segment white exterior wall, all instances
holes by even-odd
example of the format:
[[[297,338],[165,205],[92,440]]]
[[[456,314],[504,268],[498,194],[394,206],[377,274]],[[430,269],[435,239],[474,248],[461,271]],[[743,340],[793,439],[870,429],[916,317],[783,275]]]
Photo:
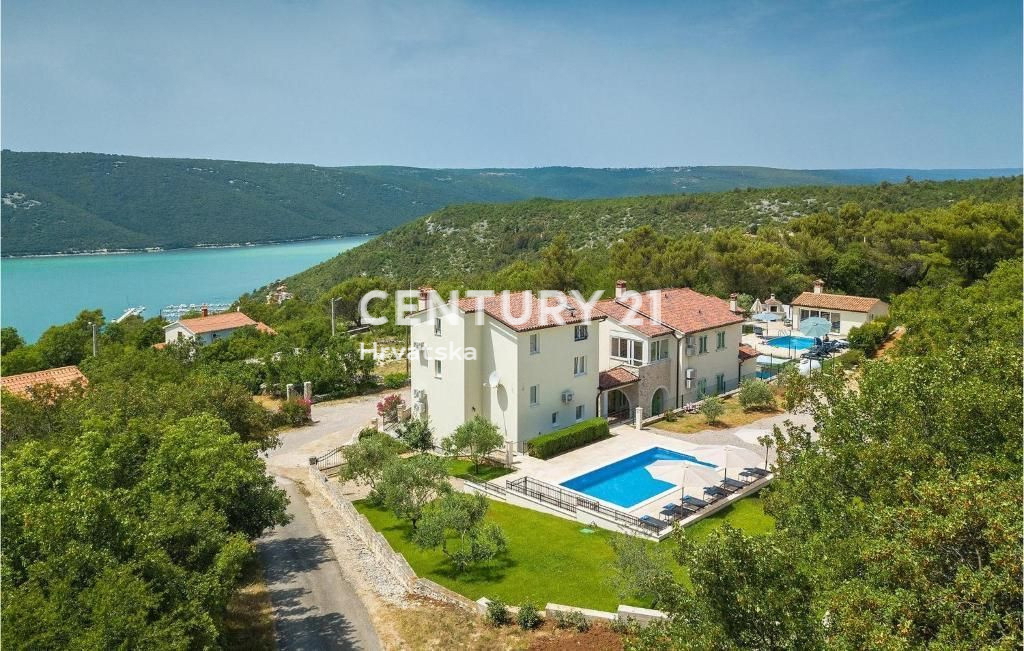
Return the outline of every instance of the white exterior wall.
[[[479,372],[469,367],[477,365],[480,361],[465,361],[441,358],[441,377],[435,377],[435,357],[440,357],[440,351],[461,350],[464,344],[468,318],[464,315],[442,316],[441,336],[434,335],[434,319],[440,311],[439,307],[409,316],[411,322],[411,340],[418,353],[417,358],[410,361],[412,391],[421,390],[426,392],[426,412],[433,429],[435,444],[464,422],[472,389],[467,382],[467,377],[478,377]]]
[[[681,392],[684,402],[689,402],[695,399],[699,389],[701,379],[706,380],[707,393],[715,393],[717,374],[724,374],[727,388],[733,388],[739,377],[739,368],[738,351],[741,340],[741,323],[728,326],[697,332],[690,335],[694,340],[694,355],[684,355],[684,362],[681,374]],[[708,336],[708,353],[699,354],[699,336]],[[724,331],[726,335],[724,348],[717,349],[717,333]],[[686,387],[685,377],[687,368],[694,369],[692,384],[690,388]]]
[[[517,358],[519,371],[516,385],[518,427],[516,440],[521,442],[574,424],[576,407],[583,406],[582,420],[598,416],[596,405],[600,357],[600,329],[597,323],[590,323],[586,340],[575,341],[575,325],[556,326],[517,334]],[[578,355],[586,358],[586,373],[574,376],[574,359]],[[537,354],[530,354],[529,340],[532,333],[539,336],[541,351]],[[539,404],[530,406],[530,386],[539,386]],[[561,394],[566,390],[572,391],[574,395],[572,402],[562,403]],[[558,413],[558,423],[552,423],[552,413]]]
[[[452,320],[442,316],[442,335],[434,335],[434,320],[439,308],[411,315],[411,339],[414,344],[423,342],[427,351],[476,349],[476,360],[441,360],[441,379],[434,377],[434,360],[424,355],[410,363],[412,390],[425,390],[427,410],[436,442],[449,435],[460,425],[479,414],[496,425],[506,439],[520,444],[536,436],[575,423],[575,406],[584,405],[584,418],[594,417],[598,380],[598,327],[592,323],[587,340],[574,342],[574,325],[558,326],[526,332],[516,332],[485,314],[482,325],[477,325],[477,313],[459,314]],[[573,373],[573,358],[578,355],[586,356],[586,374],[576,377]],[[540,354],[530,355],[530,334],[540,336]],[[529,390],[532,385],[539,385],[539,405],[529,405]],[[496,389],[484,386],[493,371],[498,371],[500,385]],[[562,390],[573,390],[574,400],[568,404],[561,403]],[[558,426],[551,425],[551,414],[559,412]]]
[[[209,332],[205,332],[198,335],[194,335],[183,326],[177,324],[173,324],[165,330],[165,343],[169,344],[178,341],[179,337],[189,339],[194,339],[203,344],[208,344],[220,339],[226,338],[231,336],[237,328],[233,328]]]
[[[829,310],[822,308],[812,308],[804,306],[793,306],[793,330],[799,330],[800,324],[800,314],[801,310],[812,310],[833,312],[839,312],[840,316],[840,324],[839,335],[843,336],[847,336],[852,328],[861,326],[868,322],[888,315],[888,304],[884,302],[880,301],[868,312],[856,312],[841,310]]]

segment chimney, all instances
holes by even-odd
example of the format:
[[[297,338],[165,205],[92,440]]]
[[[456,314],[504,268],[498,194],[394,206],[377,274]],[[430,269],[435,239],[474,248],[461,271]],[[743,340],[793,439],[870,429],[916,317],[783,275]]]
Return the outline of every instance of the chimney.
[[[738,303],[737,305],[738,294],[734,292],[730,294],[729,299],[729,310],[734,313],[738,312]]]
[[[419,288],[418,307],[420,311],[427,309],[429,302],[430,293],[433,288],[425,286]]]
[[[615,299],[621,298],[626,289],[627,285],[626,281],[622,280],[617,280],[615,286]]]
[[[813,293],[818,294],[822,294],[825,283],[822,279],[818,278],[820,279],[815,280],[813,284]]]
[[[209,309],[207,304],[203,304],[201,307],[201,313],[202,317],[207,317],[209,314]]]

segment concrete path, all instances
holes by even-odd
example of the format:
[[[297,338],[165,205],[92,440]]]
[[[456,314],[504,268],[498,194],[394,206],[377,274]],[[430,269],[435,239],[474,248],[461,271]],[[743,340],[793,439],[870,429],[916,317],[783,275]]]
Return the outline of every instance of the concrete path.
[[[351,442],[357,433],[377,417],[376,405],[386,395],[397,392],[408,404],[410,397],[409,387],[398,390],[318,404],[312,406],[313,425],[283,431],[280,436],[281,445],[269,451],[267,459],[268,466],[274,473],[292,476],[297,469],[305,473],[309,457],[318,455]]]
[[[293,517],[292,522],[257,540],[257,547],[264,567],[275,620],[275,635],[280,649],[347,649],[375,650],[382,648],[369,614],[352,585],[346,580],[327,540],[318,529],[300,487],[290,480],[278,477],[278,482],[286,491],[291,502],[288,511]]]

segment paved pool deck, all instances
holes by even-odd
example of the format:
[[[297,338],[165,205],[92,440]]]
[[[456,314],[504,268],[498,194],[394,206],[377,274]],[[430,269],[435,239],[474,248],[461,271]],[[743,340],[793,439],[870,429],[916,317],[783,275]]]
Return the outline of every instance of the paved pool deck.
[[[659,447],[699,457],[698,448],[731,445],[748,449],[764,458],[766,450],[756,439],[771,432],[775,425],[783,426],[785,422],[813,427],[813,420],[809,415],[786,412],[765,418],[736,428],[704,430],[693,434],[681,434],[658,429],[656,423],[638,431],[630,425],[619,425],[612,429],[612,437],[563,454],[548,460],[541,460],[525,455],[516,455],[514,459],[516,471],[497,480],[502,487],[506,481],[526,476],[554,485],[654,447]],[[666,502],[681,497],[681,491],[676,488],[666,494],[658,495],[626,511],[637,516],[650,515],[657,517]],[[743,468],[729,468],[729,477],[735,477]],[[775,459],[774,448],[768,450],[768,463],[773,463]]]

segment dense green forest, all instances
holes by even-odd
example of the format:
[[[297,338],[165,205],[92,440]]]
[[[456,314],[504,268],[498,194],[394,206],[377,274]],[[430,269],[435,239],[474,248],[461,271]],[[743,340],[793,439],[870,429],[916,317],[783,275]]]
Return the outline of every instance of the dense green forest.
[[[1007,214],[995,220],[997,233],[984,229],[956,236],[990,241],[998,250],[1018,244],[1021,177],[965,181],[884,183],[876,186],[803,187],[734,191],[701,195],[636,197],[585,201],[536,200],[514,203],[452,206],[398,228],[287,280],[290,287],[308,299],[349,277],[367,276],[384,278],[400,287],[426,282],[443,285],[467,283],[516,289],[537,286],[526,272],[537,261],[539,251],[561,234],[580,261],[580,284],[587,289],[610,289],[618,276],[643,286],[695,286],[724,295],[736,290],[762,296],[772,291],[786,297],[806,288],[810,275],[823,276],[832,288],[882,297],[913,284],[933,267],[921,259],[902,259],[908,255],[926,255],[943,236],[941,220],[963,221],[957,228],[971,229],[970,221],[987,217],[956,216],[949,212],[958,201],[998,205]],[[890,267],[882,277],[869,282],[883,257]],[[1001,251],[979,251],[978,256],[1006,255]]]
[[[528,169],[431,169],[384,166],[360,167],[322,167],[298,164],[272,164],[196,159],[167,159],[84,153],[69,154],[4,151],[0,160],[3,203],[0,219],[4,234],[3,255],[16,255],[155,247],[174,248],[200,245],[274,241],[381,232],[448,205],[469,202],[498,202],[540,197],[575,199],[651,194],[712,192],[739,187],[893,182],[910,175],[919,179],[977,178],[1012,173],[1006,170],[786,170],[752,167],[688,167],[645,169],[592,169],[559,167]]]
[[[2,394],[3,517],[2,552],[4,646],[13,648],[210,647],[221,642],[224,610],[258,535],[286,519],[284,496],[266,476],[260,452],[275,444],[275,426],[302,421],[304,411],[269,412],[250,398],[260,390],[279,393],[283,383],[313,380],[316,393],[345,396],[405,377],[375,378],[372,360],[359,359],[357,342],[404,336],[393,324],[354,336],[330,337],[330,301],[336,300],[340,328],[356,321],[357,298],[372,288],[397,289],[427,280],[440,288],[510,288],[607,289],[620,276],[636,288],[686,284],[707,292],[791,296],[820,275],[832,290],[893,298],[893,321],[908,332],[886,359],[862,363],[855,386],[842,373],[819,373],[802,404],[818,421],[817,437],[797,428],[775,432],[780,476],[764,496],[777,533],[755,539],[726,528],[697,547],[683,537],[653,556],[623,544],[623,586],[676,614],[672,621],[627,640],[634,648],[1017,648],[1021,637],[1021,178],[1002,180],[741,192],[717,195],[459,208],[468,215],[486,212],[496,228],[528,214],[529,246],[488,262],[462,239],[466,268],[433,269],[435,240],[378,239],[415,253],[408,266],[361,268],[344,255],[295,281],[303,293],[281,305],[268,305],[258,293],[238,301],[243,311],[280,332],[270,337],[250,329],[208,346],[177,344],[158,351],[163,322],[157,319],[105,323],[100,312],[83,312],[74,322],[49,328],[36,344],[26,345],[11,328],[2,329],[0,368],[6,374],[77,363],[89,379],[88,388],[47,392],[31,401]],[[812,189],[815,207],[749,224],[746,213],[723,229],[709,227],[732,208],[771,198],[805,204]],[[621,205],[616,231],[587,218]],[[98,357],[91,357],[90,321],[101,323]],[[693,570],[686,584],[675,583],[677,558]],[[672,212],[673,201],[705,208]]]
[[[639,544],[620,545],[620,571],[627,594],[642,595],[673,615],[668,622],[643,629],[628,645],[631,649],[1012,649],[1022,645],[1022,450],[1021,264],[1017,259],[999,263],[990,275],[966,287],[916,288],[900,296],[893,305],[893,321],[906,325],[906,334],[887,358],[863,364],[855,380],[841,373],[819,373],[800,408],[814,415],[815,434],[801,427],[776,428],[771,443],[778,450],[777,479],[763,491],[766,512],[775,517],[776,531],[764,536],[749,536],[726,526],[698,544],[682,533],[657,552]],[[676,562],[691,569],[687,584],[679,583]]]

